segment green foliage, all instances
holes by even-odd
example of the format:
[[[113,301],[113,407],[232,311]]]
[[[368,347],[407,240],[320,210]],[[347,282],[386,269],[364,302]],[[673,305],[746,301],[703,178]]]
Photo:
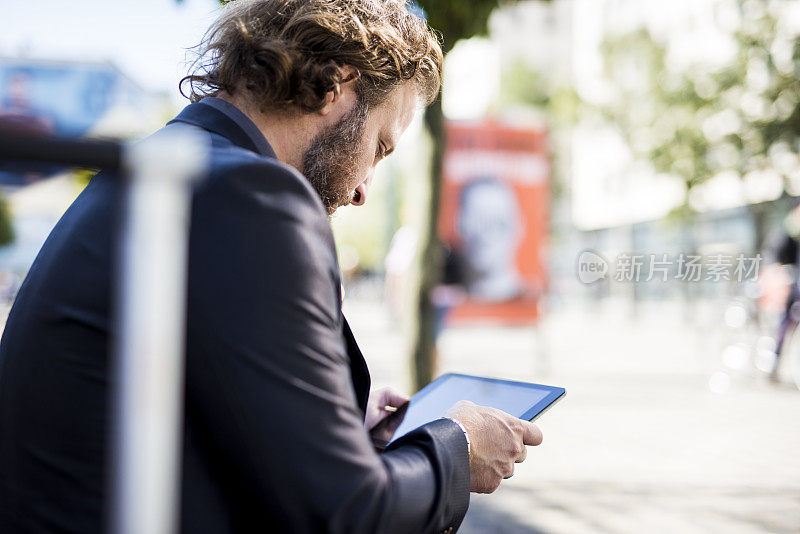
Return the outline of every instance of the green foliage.
[[[602,47],[605,74],[611,82],[612,95],[600,109],[605,118],[614,124],[637,156],[649,159],[657,172],[666,172],[681,177],[689,188],[713,175],[707,157],[710,145],[702,131],[701,120],[714,113],[709,107],[717,104],[700,96],[687,73],[672,73],[667,68],[665,47],[654,40],[647,30],[640,30],[629,34],[606,40]]]
[[[529,66],[520,56],[502,71],[498,107],[509,109],[521,105],[538,111],[547,121],[552,146],[557,146],[559,136],[566,133],[570,127],[576,123],[584,106],[578,94],[572,87],[554,82],[551,78]],[[558,199],[566,193],[565,169],[557,147],[552,153],[553,177],[551,194]]]
[[[486,34],[489,17],[493,10],[501,4],[501,0],[417,0],[419,5],[425,12],[430,26],[436,29],[442,36],[443,51],[446,53],[450,51],[458,40]]]
[[[10,207],[5,195],[0,194],[0,246],[8,245],[14,241],[15,235],[13,225],[13,218]]]
[[[772,170],[781,173],[786,167],[787,155],[796,162],[800,132],[800,35],[786,35],[772,9],[776,4],[769,0],[750,0],[742,11],[741,23],[733,35],[736,51],[732,60],[713,69],[698,63],[677,72],[667,64],[666,46],[656,41],[645,29],[606,40],[602,48],[606,78],[610,81],[611,97],[599,108],[603,115],[616,126],[637,157],[651,162],[656,172],[669,174],[681,178],[689,190],[723,171],[732,171],[743,177],[752,171]]]
[[[576,123],[583,104],[577,92],[570,86],[555,83],[548,77],[532,68],[521,58],[517,58],[501,73],[501,84],[499,98],[500,107],[512,106],[521,104],[540,111],[545,114],[551,126],[570,125]]]
[[[523,59],[518,57],[511,65],[502,72],[499,100],[501,106],[512,104],[522,104],[539,109],[545,109],[549,106],[552,94],[552,90],[548,79],[540,73],[530,67]]]

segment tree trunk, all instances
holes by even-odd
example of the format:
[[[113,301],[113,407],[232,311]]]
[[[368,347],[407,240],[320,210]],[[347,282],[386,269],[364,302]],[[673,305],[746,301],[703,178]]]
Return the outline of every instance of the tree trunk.
[[[431,137],[433,147],[430,172],[430,192],[428,202],[428,211],[420,241],[420,248],[417,257],[419,262],[417,271],[419,278],[416,297],[414,301],[416,309],[414,335],[412,350],[412,382],[417,391],[433,379],[436,366],[435,335],[435,310],[430,298],[432,289],[439,283],[442,270],[442,259],[441,248],[437,234],[442,180],[442,167],[445,143],[444,119],[440,94],[434,103],[426,109],[424,118],[427,129]]]
[[[767,236],[768,224],[768,211],[772,204],[764,203],[759,204],[751,204],[747,206],[750,213],[754,229],[754,240],[753,244],[754,250],[753,252],[757,254],[763,252]]]

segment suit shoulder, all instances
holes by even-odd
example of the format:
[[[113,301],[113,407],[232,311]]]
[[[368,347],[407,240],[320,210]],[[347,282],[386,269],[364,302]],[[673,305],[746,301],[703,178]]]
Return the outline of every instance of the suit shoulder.
[[[302,174],[292,167],[272,158],[264,157],[242,148],[237,147],[220,158],[212,157],[211,183],[223,183],[244,189],[254,194],[278,196],[285,200],[290,200],[292,204],[301,204],[310,211],[314,211],[327,220],[326,212],[321,200],[311,184]]]
[[[195,192],[193,202],[192,233],[214,251],[228,246],[228,240],[237,243],[231,254],[247,262],[260,261],[276,270],[289,265],[294,273],[327,272],[334,280],[338,275],[338,265],[332,229],[322,202],[309,182],[296,170],[271,158],[265,158],[243,150],[241,154],[224,154],[213,157],[210,176]],[[215,239],[217,246],[207,245]],[[241,250],[248,251],[243,257]]]

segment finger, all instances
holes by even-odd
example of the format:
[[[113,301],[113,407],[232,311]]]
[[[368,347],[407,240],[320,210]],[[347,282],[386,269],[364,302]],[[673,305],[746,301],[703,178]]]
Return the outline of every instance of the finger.
[[[368,430],[372,430],[380,423],[389,416],[390,416],[392,412],[381,409],[375,414],[370,417],[369,422],[365,421],[365,426]]]
[[[387,387],[382,393],[381,398],[382,403],[381,407],[386,406],[391,406],[396,408],[400,406],[409,400],[408,396],[401,394]]]
[[[511,467],[511,472],[502,478],[506,480],[512,478],[514,474],[514,470],[513,463]]]
[[[527,448],[523,446],[521,453],[519,454],[515,460],[515,463],[520,463],[524,462],[527,456]]]
[[[543,436],[541,431],[537,425],[533,423],[527,421],[523,421],[524,425],[523,442],[526,445],[530,445],[535,446],[540,444],[543,440]]]

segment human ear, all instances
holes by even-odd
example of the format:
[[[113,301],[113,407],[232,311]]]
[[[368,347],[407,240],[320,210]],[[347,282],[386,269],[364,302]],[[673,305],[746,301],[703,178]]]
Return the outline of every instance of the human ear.
[[[360,73],[356,68],[349,65],[345,65],[340,68],[341,80],[335,85],[334,89],[326,94],[326,100],[324,106],[320,109],[319,113],[324,116],[330,114],[337,105],[339,105],[344,96],[348,93],[355,93],[355,82],[360,78]]]

